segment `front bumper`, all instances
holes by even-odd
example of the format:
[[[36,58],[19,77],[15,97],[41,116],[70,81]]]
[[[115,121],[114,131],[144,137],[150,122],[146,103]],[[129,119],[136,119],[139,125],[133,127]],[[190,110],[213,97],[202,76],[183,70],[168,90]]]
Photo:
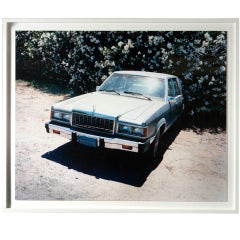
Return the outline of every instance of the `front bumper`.
[[[150,145],[150,141],[149,139],[144,142],[141,142],[123,139],[112,136],[104,137],[106,136],[101,136],[93,134],[85,133],[72,129],[71,127],[61,126],[50,122],[45,124],[46,131],[49,133],[53,133],[64,137],[70,140],[76,141],[81,144],[84,145],[91,147],[100,148],[114,149],[126,151],[139,153],[143,153],[147,151],[149,149]]]

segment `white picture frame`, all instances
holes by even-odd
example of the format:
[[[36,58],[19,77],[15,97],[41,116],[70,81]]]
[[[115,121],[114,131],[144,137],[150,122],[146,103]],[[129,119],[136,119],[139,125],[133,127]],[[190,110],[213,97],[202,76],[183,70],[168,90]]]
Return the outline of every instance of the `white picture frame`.
[[[181,213],[192,212],[216,213],[220,212],[234,213],[238,212],[238,191],[239,187],[238,182],[239,137],[236,131],[239,127],[238,117],[239,111],[237,104],[239,101],[239,89],[238,80],[239,72],[238,19],[5,19],[3,23],[3,87],[4,91],[3,100],[4,111],[6,114],[6,118],[3,122],[5,128],[3,132],[3,139],[7,139],[4,143],[3,149],[6,149],[3,156],[4,162],[4,208],[7,210],[19,211],[76,212],[143,212],[179,212]],[[172,31],[227,31],[228,40],[227,53],[227,121],[228,155],[228,202],[166,202],[118,201],[80,201],[26,201],[13,199],[15,182],[14,175],[15,170],[14,166],[15,146],[14,142],[15,136],[14,132],[15,126],[15,90],[14,86],[15,78],[15,32],[20,30],[70,30],[74,31],[81,30],[87,30],[94,31],[99,30],[114,31],[121,30]]]

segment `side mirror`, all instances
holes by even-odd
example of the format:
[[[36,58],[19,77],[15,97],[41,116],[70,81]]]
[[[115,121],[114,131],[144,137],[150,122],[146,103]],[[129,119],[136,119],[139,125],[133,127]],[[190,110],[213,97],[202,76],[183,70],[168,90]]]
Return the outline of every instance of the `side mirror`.
[[[96,91],[99,91],[97,90],[101,87],[100,86],[96,86]]]
[[[176,101],[174,97],[170,96],[168,98],[169,103],[175,103]]]

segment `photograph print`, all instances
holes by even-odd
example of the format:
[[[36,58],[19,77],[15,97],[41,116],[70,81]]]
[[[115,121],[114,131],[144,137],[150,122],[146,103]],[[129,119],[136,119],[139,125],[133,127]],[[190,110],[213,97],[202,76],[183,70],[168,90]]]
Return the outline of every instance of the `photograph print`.
[[[228,147],[226,126],[227,68],[227,31],[16,31],[15,37],[16,49],[16,103],[15,173],[15,200],[41,201],[46,200],[77,201],[147,201],[170,202],[228,202]]]

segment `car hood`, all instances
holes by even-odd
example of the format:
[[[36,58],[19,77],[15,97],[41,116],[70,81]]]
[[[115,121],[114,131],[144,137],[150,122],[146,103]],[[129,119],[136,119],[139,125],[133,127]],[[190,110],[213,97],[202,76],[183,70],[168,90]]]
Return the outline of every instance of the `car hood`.
[[[131,96],[115,95],[115,93],[105,93],[95,92],[93,93],[85,94],[59,103],[53,106],[54,110],[72,111],[76,111],[88,113],[93,113],[93,111],[95,115],[102,115],[117,118],[124,117],[124,119],[135,120],[145,112],[152,108],[153,108],[157,103],[159,107],[159,100],[154,100],[150,101],[144,98]]]

